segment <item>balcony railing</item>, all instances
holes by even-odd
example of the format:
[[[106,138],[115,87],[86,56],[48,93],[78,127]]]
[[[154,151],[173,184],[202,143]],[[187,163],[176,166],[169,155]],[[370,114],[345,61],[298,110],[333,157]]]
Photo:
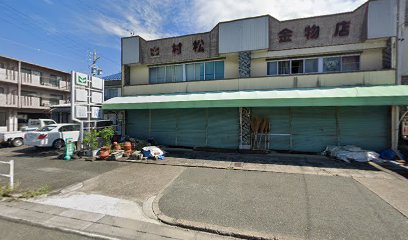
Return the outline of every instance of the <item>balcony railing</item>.
[[[17,81],[18,72],[13,70],[2,68],[0,68],[0,81],[14,82],[18,82]]]
[[[43,109],[50,108],[47,106],[42,106],[41,102],[41,98],[40,97],[28,96],[22,96],[20,97],[21,103],[21,107],[24,108],[39,109]]]
[[[125,86],[123,89],[125,95],[140,95],[159,94],[182,93],[225,91],[240,91],[261,90],[284,89],[309,88],[329,88],[333,87],[362,86],[391,85],[395,84],[395,70],[382,70],[378,71],[365,71],[337,73],[306,74],[300,75],[288,75],[259,77],[227,79],[223,80],[202,81],[180,82],[172,83],[150,84]]]
[[[0,106],[5,107],[17,107],[18,105],[18,97],[17,95],[9,94],[0,94]]]

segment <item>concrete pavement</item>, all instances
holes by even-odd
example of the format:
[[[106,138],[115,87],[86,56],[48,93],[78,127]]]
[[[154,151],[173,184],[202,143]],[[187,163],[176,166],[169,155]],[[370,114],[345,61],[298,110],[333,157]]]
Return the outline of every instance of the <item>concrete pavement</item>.
[[[177,228],[165,225],[160,225],[122,218],[82,211],[34,203],[18,201],[0,202],[0,218],[5,220],[20,221],[25,223],[29,223],[38,227],[44,227],[49,229],[56,230],[88,237],[95,239],[164,239],[187,239],[195,240],[204,239],[233,239],[228,237],[219,236],[207,233]],[[27,235],[27,232],[22,233]],[[1,237],[3,233],[0,232]],[[80,239],[79,237],[74,239]]]
[[[126,166],[127,164],[113,161],[95,162],[80,160],[66,161],[57,159],[58,154],[53,150],[48,149],[40,150],[31,147],[23,146],[24,147],[12,148],[0,148],[0,161],[15,159],[15,182],[19,184],[19,190],[34,189],[42,186],[47,185],[51,191],[64,188],[68,186],[88,179],[117,168]],[[4,173],[8,171],[7,166],[2,164],[0,167],[0,171]],[[0,178],[0,184],[6,184],[8,180],[7,178]]]
[[[0,236],[2,240],[24,240],[31,239],[35,240],[39,239],[44,240],[91,240],[95,238],[83,236],[76,234],[58,231],[59,230],[53,230],[37,226],[34,226],[30,224],[26,224],[19,222],[14,222],[6,220],[0,218]]]
[[[228,233],[235,233],[239,235],[265,237],[270,238],[275,237],[287,239],[405,239],[408,234],[408,219],[378,196],[351,178],[313,175],[309,174],[295,174],[204,169],[188,168],[155,200],[154,209],[160,219],[176,225],[197,226],[204,229],[216,229]]]

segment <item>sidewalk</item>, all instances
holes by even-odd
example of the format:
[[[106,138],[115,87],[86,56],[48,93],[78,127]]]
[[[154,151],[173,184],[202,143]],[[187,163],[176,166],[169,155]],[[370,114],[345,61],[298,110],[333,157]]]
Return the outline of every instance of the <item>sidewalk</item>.
[[[396,177],[381,170],[369,163],[346,163],[323,156],[315,155],[291,154],[283,154],[277,153],[264,155],[250,154],[224,153],[207,153],[190,151],[191,157],[185,151],[183,154],[173,153],[166,156],[165,160],[121,160],[125,162],[176,166],[208,168],[217,169],[225,169],[251,171],[302,174],[308,174],[328,176],[336,176],[356,178],[361,177],[365,178],[388,179],[396,179]],[[211,154],[211,157],[204,154]]]
[[[100,214],[52,206],[22,201],[12,201],[8,202],[4,201],[0,203],[0,218],[13,221],[24,222],[34,225],[66,232],[74,233],[99,239],[189,239],[193,240],[206,239],[234,239],[227,237],[201,232],[173,227],[168,225],[156,224]]]

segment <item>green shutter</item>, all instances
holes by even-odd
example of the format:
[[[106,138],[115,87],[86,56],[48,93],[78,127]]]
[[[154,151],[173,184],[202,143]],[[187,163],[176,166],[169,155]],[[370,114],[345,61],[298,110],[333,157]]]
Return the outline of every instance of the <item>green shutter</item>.
[[[127,121],[126,130],[126,134],[132,137],[140,139],[147,139],[149,136],[149,110],[130,110],[126,112],[128,113],[127,114],[126,123]]]
[[[314,108],[312,107],[291,108],[292,114],[291,118],[292,122],[293,146],[292,150],[306,152],[319,152],[324,150],[327,145],[337,145],[336,128],[336,109],[333,107]]]
[[[178,119],[177,140],[177,145],[180,146],[192,147],[201,146],[206,146],[206,139],[207,113],[207,109],[178,109],[178,113],[179,115]]]
[[[151,110],[151,129],[150,136],[159,144],[174,146],[176,145],[176,139],[177,109],[160,109],[158,110]]]
[[[390,133],[391,129],[390,114],[390,107],[338,107],[339,125],[339,143],[342,145],[355,145],[370,150],[379,151],[390,147]]]
[[[239,108],[212,108],[208,110],[208,119],[207,142],[208,147],[222,148],[237,149],[239,146],[240,133],[239,116]]]

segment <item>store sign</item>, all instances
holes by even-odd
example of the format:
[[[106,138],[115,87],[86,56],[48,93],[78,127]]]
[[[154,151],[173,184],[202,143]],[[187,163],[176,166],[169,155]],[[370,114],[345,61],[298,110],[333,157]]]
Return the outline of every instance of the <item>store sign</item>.
[[[98,89],[101,90],[103,89],[103,80],[100,78],[99,78],[92,76],[91,79],[92,88]]]
[[[87,106],[75,106],[75,117],[78,118],[87,118],[88,115]]]
[[[91,102],[94,103],[98,104],[102,104],[103,100],[103,94],[100,92],[98,92],[92,91],[91,96]]]
[[[76,81],[75,81],[77,85],[86,86],[87,86],[88,75],[86,74],[80,73],[76,73]]]
[[[102,109],[99,107],[91,107],[91,117],[94,119],[99,119],[103,117],[102,113],[103,113]]]
[[[75,100],[79,102],[87,102],[87,91],[84,89],[76,89],[75,92]]]

